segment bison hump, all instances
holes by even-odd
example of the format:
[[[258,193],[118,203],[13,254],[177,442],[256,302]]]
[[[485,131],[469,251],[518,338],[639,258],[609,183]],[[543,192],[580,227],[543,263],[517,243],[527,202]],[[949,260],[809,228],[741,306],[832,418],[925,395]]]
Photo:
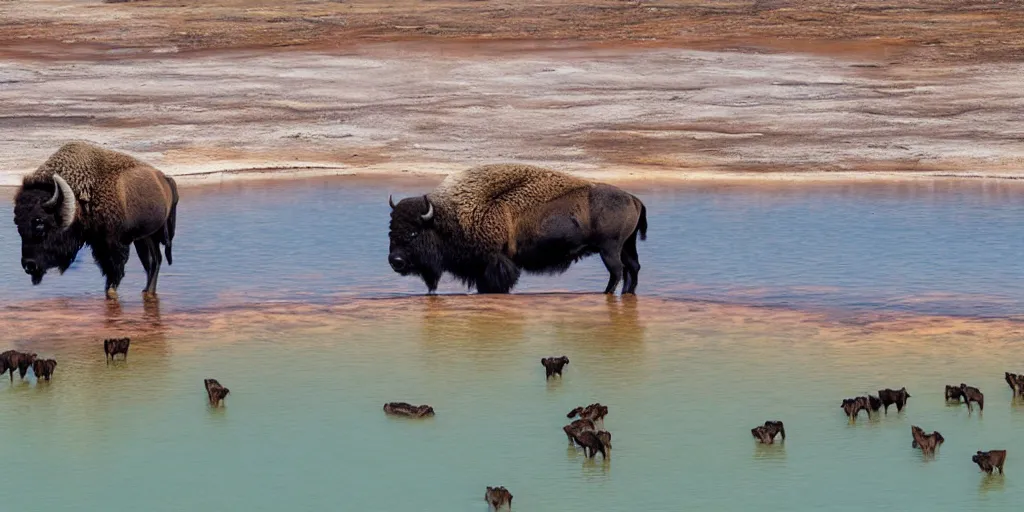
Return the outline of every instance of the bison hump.
[[[464,233],[474,241],[485,245],[486,250],[499,250],[513,239],[515,227],[520,218],[536,210],[539,206],[563,196],[573,191],[592,186],[589,181],[560,172],[535,166],[519,164],[490,164],[476,167],[450,175],[439,185],[431,195],[430,199],[455,216],[457,223]]]

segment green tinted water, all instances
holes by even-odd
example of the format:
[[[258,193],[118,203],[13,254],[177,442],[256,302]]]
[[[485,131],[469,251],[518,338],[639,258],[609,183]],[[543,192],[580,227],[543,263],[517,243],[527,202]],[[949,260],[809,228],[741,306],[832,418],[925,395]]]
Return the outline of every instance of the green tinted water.
[[[1013,404],[1001,372],[1014,369],[1021,334],[1013,323],[910,318],[884,324],[844,323],[792,311],[722,306],[646,298],[635,301],[589,296],[418,298],[353,302],[334,308],[294,307],[166,315],[134,339],[128,362],[106,366],[97,338],[105,329],[63,331],[32,349],[60,360],[53,382],[0,384],[5,462],[0,468],[4,503],[18,510],[237,510],[484,511],[484,487],[501,484],[512,490],[516,511],[636,510],[1008,510],[1024,501],[1023,407]],[[562,430],[568,409],[598,401],[611,407],[605,425],[614,435],[611,459],[589,461],[568,446]],[[841,398],[906,385],[913,396],[904,413],[849,424],[839,407]],[[943,403],[943,384],[963,381],[982,388],[989,404],[982,416]],[[383,402],[398,400],[433,405],[438,416],[421,422],[388,418],[380,411]],[[986,477],[969,460],[975,449],[1008,449],[1007,475]],[[933,460],[910,448],[910,424],[941,431],[947,440]],[[784,445],[757,446],[748,430],[767,419],[784,420],[789,438]],[[201,380],[214,376],[232,390],[224,409],[208,409]],[[571,358],[563,379],[545,383],[540,357],[565,354]]]

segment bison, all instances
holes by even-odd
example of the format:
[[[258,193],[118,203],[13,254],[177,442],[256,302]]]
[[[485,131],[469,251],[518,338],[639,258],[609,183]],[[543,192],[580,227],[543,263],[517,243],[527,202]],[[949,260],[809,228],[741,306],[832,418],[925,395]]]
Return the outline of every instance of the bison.
[[[1004,378],[1011,389],[1015,397],[1019,395],[1024,396],[1024,375],[1020,375],[1008,372],[1004,372]]]
[[[780,434],[784,442],[786,437],[783,421],[773,421],[769,420],[764,423],[765,424],[751,429],[752,436],[764,444],[773,444],[776,436]]]
[[[115,355],[119,353],[123,355],[123,359],[126,360],[128,351],[130,344],[130,338],[126,337],[122,338],[105,339],[103,344],[104,346],[104,350],[108,363],[113,360]]]
[[[0,353],[0,359],[4,360],[4,365],[10,373],[10,381],[13,382],[14,369],[18,370],[20,378],[23,379],[27,373],[28,368],[31,367],[37,356],[35,353],[25,353],[13,350]]]
[[[979,451],[974,455],[972,457],[972,461],[978,465],[981,470],[989,474],[992,474],[994,468],[998,468],[1000,474],[1003,474],[1003,467],[1006,457],[1006,450],[993,450],[984,452]]]
[[[230,391],[228,388],[224,387],[215,379],[204,379],[204,385],[207,391],[210,405],[216,407],[223,401]]]
[[[408,403],[402,402],[392,402],[384,405],[383,409],[386,414],[406,417],[417,418],[429,417],[434,416],[435,412],[431,406],[425,405],[414,406]]]
[[[903,387],[898,390],[887,389],[879,390],[878,398],[880,399],[884,408],[884,412],[886,415],[888,406],[895,404],[899,413],[906,406],[907,399],[912,396],[907,391],[905,387]]]
[[[106,279],[106,294],[109,299],[117,299],[117,289],[124,275],[130,244],[134,244],[147,276],[145,294],[154,296],[161,262],[160,245],[164,246],[168,265],[172,264],[172,245],[175,229],[178,194],[175,181],[158,170],[128,155],[78,141],[65,144],[35,171],[25,177],[15,199],[14,220],[22,241],[22,266],[34,285],[39,284],[48,270],[56,267],[61,274],[68,269],[83,246],[90,245],[95,260]]]
[[[576,407],[565,416],[570,419],[578,416],[582,419],[587,419],[593,422],[596,426],[600,427],[603,426],[603,418],[609,413],[609,408],[598,403],[594,403],[584,407]]]
[[[850,399],[843,399],[841,406],[851,420],[855,420],[860,411],[863,410],[867,412],[870,419],[872,412],[877,412],[882,406],[882,402],[879,398],[872,395],[862,396]]]
[[[596,430],[594,422],[588,419],[578,419],[563,427],[563,430],[566,434],[570,445],[579,444],[577,439],[579,434],[584,431],[594,431]]]
[[[554,375],[562,376],[563,367],[567,364],[569,364],[569,360],[565,355],[560,357],[552,357],[542,358],[541,362],[546,371],[546,378],[550,378]]]
[[[40,379],[50,380],[56,366],[57,366],[57,362],[53,359],[36,359],[32,364],[32,368],[37,380]]]
[[[935,431],[930,434],[925,434],[924,430],[917,426],[911,426],[912,439],[912,448],[919,448],[925,453],[933,453],[937,447],[944,442],[944,437],[937,431]]]
[[[605,292],[610,295],[624,278],[622,293],[635,294],[640,266],[636,245],[636,238],[646,239],[647,222],[645,205],[637,198],[611,185],[591,182],[555,171],[528,165],[497,164],[475,167],[449,176],[429,194],[402,199],[396,205],[389,196],[391,210],[388,264],[400,275],[420,275],[431,294],[435,291],[442,275],[447,272],[481,293],[508,293],[517,283],[521,272],[555,274],[564,272],[575,262],[589,255],[599,253],[610,275]]]
[[[972,401],[978,403],[979,409],[983,412],[984,404],[984,395],[978,388],[969,386],[961,382],[960,387],[961,393],[968,408],[969,412],[972,411],[971,403]]]
[[[605,431],[582,430],[575,437],[575,442],[584,449],[584,455],[589,458],[594,458],[597,453],[601,453],[606,460],[609,455],[608,450],[611,450],[611,434]]]
[[[494,510],[498,510],[503,507],[510,509],[513,496],[505,487],[492,487],[488,486],[485,495],[485,500]]]

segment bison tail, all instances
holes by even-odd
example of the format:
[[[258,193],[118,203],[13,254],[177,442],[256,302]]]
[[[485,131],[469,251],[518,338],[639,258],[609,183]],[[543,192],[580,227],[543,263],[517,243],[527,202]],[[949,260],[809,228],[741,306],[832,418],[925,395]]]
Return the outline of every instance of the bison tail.
[[[648,226],[646,212],[646,206],[641,203],[640,217],[638,222],[637,229],[640,235],[640,240],[646,240],[646,234]]]
[[[168,265],[173,265],[172,246],[172,242],[175,234],[176,220],[176,211],[179,198],[176,182],[170,177],[164,177],[169,185],[172,192],[172,202],[169,214],[164,227],[164,235],[163,243],[165,247],[165,254]]]

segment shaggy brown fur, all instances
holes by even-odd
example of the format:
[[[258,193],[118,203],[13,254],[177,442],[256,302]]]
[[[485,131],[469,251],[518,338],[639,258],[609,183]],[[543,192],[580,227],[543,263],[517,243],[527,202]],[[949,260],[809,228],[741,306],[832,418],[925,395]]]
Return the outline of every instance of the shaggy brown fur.
[[[104,339],[104,350],[108,363],[113,360],[116,354],[123,354],[123,359],[126,360],[130,344],[130,338],[126,337],[124,338]]]
[[[488,485],[485,495],[485,501],[496,510],[503,507],[510,509],[513,497],[513,495],[504,487],[489,487]]]
[[[636,249],[636,237],[646,237],[646,209],[639,199],[613,186],[592,182],[548,169],[528,165],[497,164],[476,167],[450,175],[432,192],[422,197],[405,198],[396,205],[392,202],[389,261],[396,273],[420,275],[433,293],[442,274],[447,271],[482,293],[506,293],[514,287],[521,271],[544,273],[562,273],[576,261],[591,254],[600,254],[611,275],[605,293],[613,293],[620,280],[626,278],[622,293],[634,293],[640,267]]]
[[[898,412],[901,412],[907,402],[907,399],[912,396],[907,391],[905,387],[898,390],[887,389],[879,390],[878,398],[881,400],[886,415],[888,406],[895,404]]]
[[[18,370],[20,378],[24,379],[28,369],[36,359],[37,355],[33,353],[25,353],[12,350],[0,353],[0,359],[2,359],[7,369],[10,373],[10,381],[13,382],[14,369]]]
[[[924,453],[933,453],[937,447],[944,442],[944,437],[937,431],[927,434],[919,427],[915,426],[911,426],[912,437],[913,437],[912,447],[917,448],[921,448]]]
[[[984,395],[978,388],[969,386],[961,382],[960,387],[961,393],[967,405],[969,412],[972,411],[971,401],[978,403],[979,409],[983,411],[984,405]]]
[[[863,410],[867,412],[869,417],[871,417],[872,412],[877,412],[882,406],[882,402],[879,398],[872,395],[867,395],[849,399],[843,399],[841,406],[851,420],[855,420],[860,411]]]
[[[208,393],[208,397],[210,405],[216,407],[223,401],[230,391],[228,388],[224,387],[215,379],[204,379],[204,385]]]
[[[116,298],[116,290],[123,276],[130,244],[134,243],[147,275],[146,293],[155,293],[161,258],[159,248],[164,245],[168,264],[172,263],[171,243],[174,235],[178,196],[175,182],[155,168],[128,155],[79,141],[66,143],[36,170],[25,178],[15,200],[15,218],[23,244],[22,268],[32,276],[33,284],[38,284],[48,269],[66,270],[84,245],[90,245],[95,259],[107,280],[107,297]],[[70,194],[59,186],[57,175],[65,182]]]
[[[383,409],[387,414],[406,417],[419,418],[434,416],[435,413],[432,407],[428,405],[422,405],[416,406],[403,402],[392,402],[384,405]]]
[[[773,421],[769,420],[764,423],[764,425],[755,427],[751,431],[753,437],[764,444],[773,444],[776,436],[780,434],[784,442],[786,437],[783,421]]]
[[[554,357],[542,358],[541,362],[546,371],[546,378],[549,378],[555,375],[561,376],[563,368],[566,364],[569,364],[569,360],[565,355],[560,357]]]
[[[567,436],[570,445],[579,444],[577,440],[579,433],[586,431],[596,431],[594,422],[588,419],[578,419],[563,427],[563,430]]]
[[[599,431],[583,430],[576,437],[576,441],[584,450],[584,455],[592,459],[597,453],[601,453],[606,460],[609,456],[608,450],[611,450],[611,434],[606,431]]]
[[[57,366],[57,362],[53,359],[48,359],[44,360],[40,359],[36,359],[32,364],[33,371],[37,379],[44,379],[48,382],[50,380],[56,366]]]
[[[976,463],[982,471],[991,474],[995,468],[998,468],[1000,474],[1003,474],[1003,467],[1006,457],[1006,450],[993,450],[985,452],[979,451],[972,457],[972,461]]]

